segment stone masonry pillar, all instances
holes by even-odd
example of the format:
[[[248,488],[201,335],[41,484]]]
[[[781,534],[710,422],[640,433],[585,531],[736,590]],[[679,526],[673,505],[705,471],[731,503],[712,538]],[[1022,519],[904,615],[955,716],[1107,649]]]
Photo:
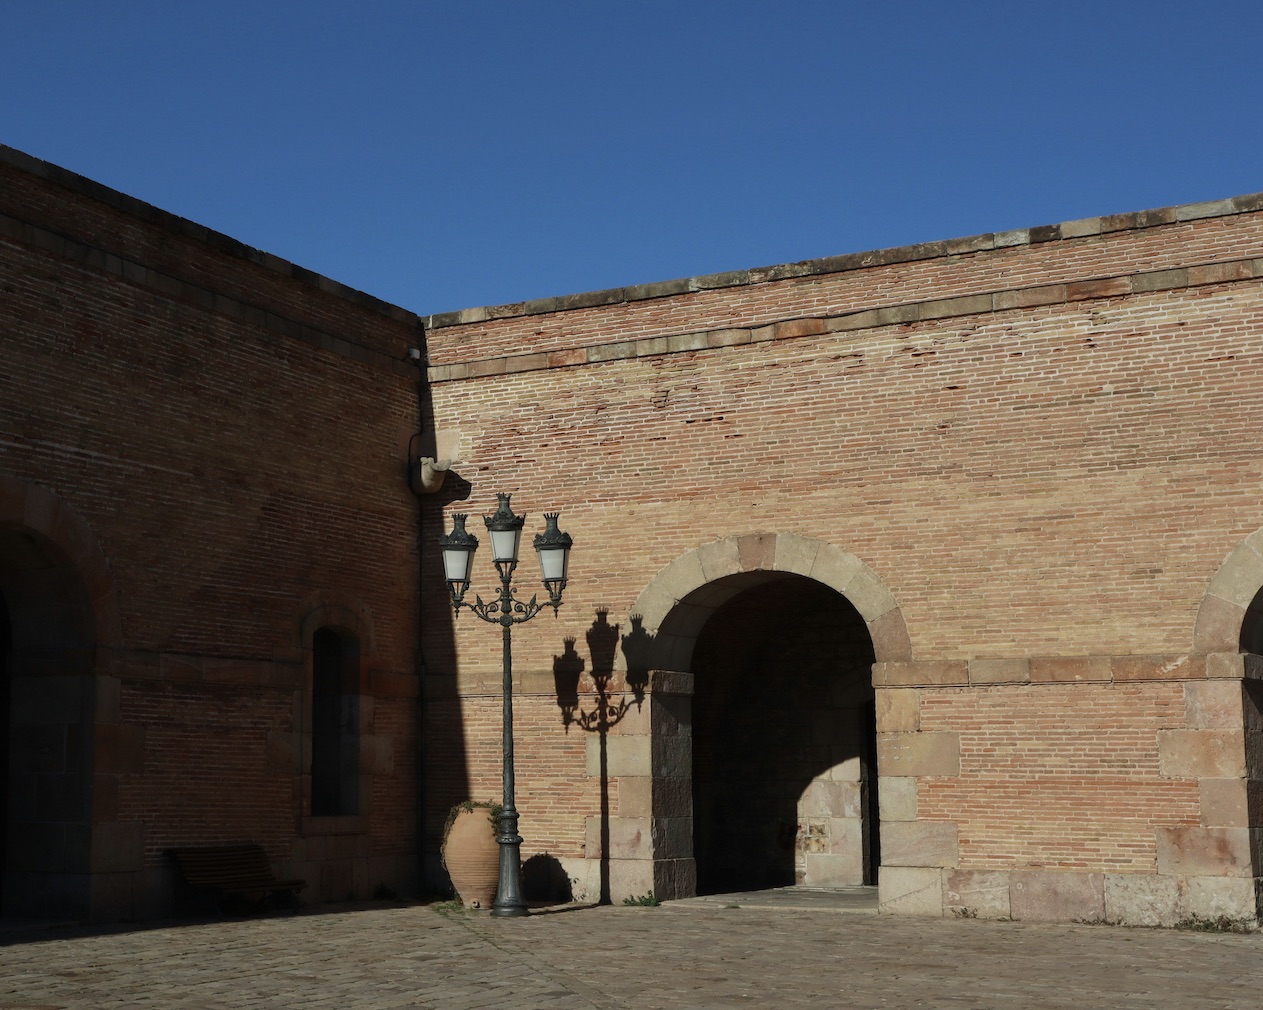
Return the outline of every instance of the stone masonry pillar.
[[[691,713],[692,674],[651,670],[642,705],[632,708],[606,740],[606,771],[612,801],[608,829],[608,851],[603,850],[600,817],[590,817],[587,826],[587,856],[607,861],[610,896],[614,902],[651,893],[660,900],[691,896],[696,892],[695,862],[693,857]],[[595,734],[587,739],[587,775],[599,777],[601,740]]]

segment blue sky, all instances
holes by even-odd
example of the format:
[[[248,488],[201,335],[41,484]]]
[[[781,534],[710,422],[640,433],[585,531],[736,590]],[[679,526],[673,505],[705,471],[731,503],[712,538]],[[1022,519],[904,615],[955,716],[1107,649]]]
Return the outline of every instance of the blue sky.
[[[357,0],[182,0],[10,0],[0,30],[0,141],[418,312],[427,313],[676,278],[1263,191],[1263,2],[884,2],[661,0]]]

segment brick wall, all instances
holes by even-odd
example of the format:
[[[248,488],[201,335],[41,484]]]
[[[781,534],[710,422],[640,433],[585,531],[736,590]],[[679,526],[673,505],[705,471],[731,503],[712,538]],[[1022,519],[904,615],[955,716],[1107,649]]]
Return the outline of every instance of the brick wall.
[[[1184,693],[1193,679],[1240,678],[1248,668],[1195,646],[1199,618],[1220,565],[1263,525],[1259,504],[1263,345],[1263,217],[1256,197],[777,268],[430,318],[426,342],[438,444],[472,488],[444,511],[491,511],[496,491],[512,491],[518,512],[557,508],[576,543],[561,628],[528,626],[515,633],[515,656],[540,670],[561,634],[577,634],[600,603],[620,622],[678,559],[727,537],[794,534],[856,556],[894,601],[908,637],[906,655],[879,656],[875,684],[919,695],[925,721],[912,735],[954,740],[951,768],[930,764],[914,800],[891,783],[892,824],[882,823],[883,893],[891,910],[934,912],[967,906],[951,873],[1051,873],[1054,877],[1003,877],[1004,907],[977,902],[992,914],[1164,921],[1223,908],[1254,915],[1252,857],[1235,849],[1217,865],[1172,856],[1172,845],[1215,848],[1210,832],[1245,830],[1247,821],[1220,824],[1207,809],[1207,782],[1240,774],[1181,763],[1171,747],[1204,750],[1215,730],[1187,721]],[[473,683],[498,668],[497,642],[476,626],[456,626],[453,655],[432,659],[434,672]],[[468,762],[474,790],[495,788],[491,754]],[[1263,580],[1248,564],[1225,595],[1249,600]],[[575,777],[573,819],[593,818]],[[1217,745],[1243,748],[1239,728]]]
[[[255,839],[276,865],[310,879],[307,899],[368,895],[378,885],[409,891],[416,882],[416,789],[417,505],[405,481],[406,446],[418,423],[417,376],[405,353],[417,340],[416,317],[73,175],[5,149],[0,157],[0,257],[4,358],[0,376],[0,475],[45,490],[91,532],[113,587],[96,605],[114,607],[122,641],[98,646],[93,878],[96,914],[162,914],[170,910],[171,880],[166,847]],[[322,613],[339,625],[353,619],[363,652],[363,720],[364,817],[352,825],[313,824],[303,805],[309,744],[303,701],[310,675],[308,619]]]

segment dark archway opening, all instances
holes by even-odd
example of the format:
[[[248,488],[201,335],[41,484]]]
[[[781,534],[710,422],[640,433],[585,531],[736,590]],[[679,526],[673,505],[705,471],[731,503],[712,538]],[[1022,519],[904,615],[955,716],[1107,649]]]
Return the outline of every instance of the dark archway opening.
[[[879,862],[875,748],[875,714],[871,676],[874,649],[863,618],[845,598],[831,588],[804,577],[786,575],[745,590],[721,605],[701,629],[693,655],[694,689],[693,734],[694,846],[699,894],[729,892],[792,885],[835,887],[874,883]]]
[[[0,853],[0,909],[9,914],[46,917],[86,915],[91,907],[92,775],[94,756],[95,685],[95,639],[92,607],[78,571],[50,541],[24,527],[0,526],[0,651],[3,655],[3,731],[6,767],[2,799],[4,841]]]
[[[1239,646],[1241,652],[1263,655],[1263,588],[1255,596],[1246,611],[1242,624]]]
[[[12,644],[12,626],[3,592],[0,592],[0,908],[4,908],[4,879],[7,862],[9,812],[11,728],[12,712],[11,698],[12,694],[11,662]]]

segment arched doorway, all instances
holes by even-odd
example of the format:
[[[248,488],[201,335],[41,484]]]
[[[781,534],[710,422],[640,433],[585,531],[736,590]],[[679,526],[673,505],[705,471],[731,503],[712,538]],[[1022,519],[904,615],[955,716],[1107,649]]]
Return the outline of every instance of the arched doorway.
[[[726,886],[764,886],[774,880],[831,886],[875,880],[880,865],[871,664],[914,660],[911,643],[898,602],[878,574],[860,558],[835,545],[793,533],[757,533],[715,540],[681,556],[657,573],[632,608],[645,655],[637,664],[653,674],[655,705],[662,706],[661,730],[654,719],[651,773],[652,807],[643,806],[655,825],[652,866],[642,871],[664,898],[696,893],[700,861],[704,889]],[[743,860],[722,856],[721,828],[713,811],[717,797],[727,805],[725,826],[751,804],[752,792],[742,795],[739,777],[719,766],[759,759],[757,747],[739,748],[748,735],[725,728],[733,719],[750,721],[769,700],[758,695],[793,683],[798,687],[781,690],[775,702],[785,708],[776,733],[759,730],[773,747],[770,764],[781,763],[761,819],[752,813],[737,834],[772,836],[781,855],[770,859],[772,867],[738,872]],[[787,756],[788,741],[810,740],[813,733],[824,739],[819,749],[800,758]],[[692,788],[695,773],[713,785]],[[805,826],[800,854],[799,822]],[[695,824],[711,817],[711,826]]]
[[[698,893],[722,893],[798,884],[833,887],[874,883],[879,862],[875,754],[875,716],[871,678],[874,648],[863,617],[839,592],[811,579],[787,573],[770,572],[717,607],[698,634],[693,654],[693,824]]]
[[[91,908],[92,781],[94,734],[95,615],[83,581],[75,567],[56,544],[38,532],[12,523],[0,523],[0,645],[3,649],[3,734],[7,761],[6,788],[0,796],[5,833],[0,880],[0,909],[9,914],[48,916],[87,914]]]

